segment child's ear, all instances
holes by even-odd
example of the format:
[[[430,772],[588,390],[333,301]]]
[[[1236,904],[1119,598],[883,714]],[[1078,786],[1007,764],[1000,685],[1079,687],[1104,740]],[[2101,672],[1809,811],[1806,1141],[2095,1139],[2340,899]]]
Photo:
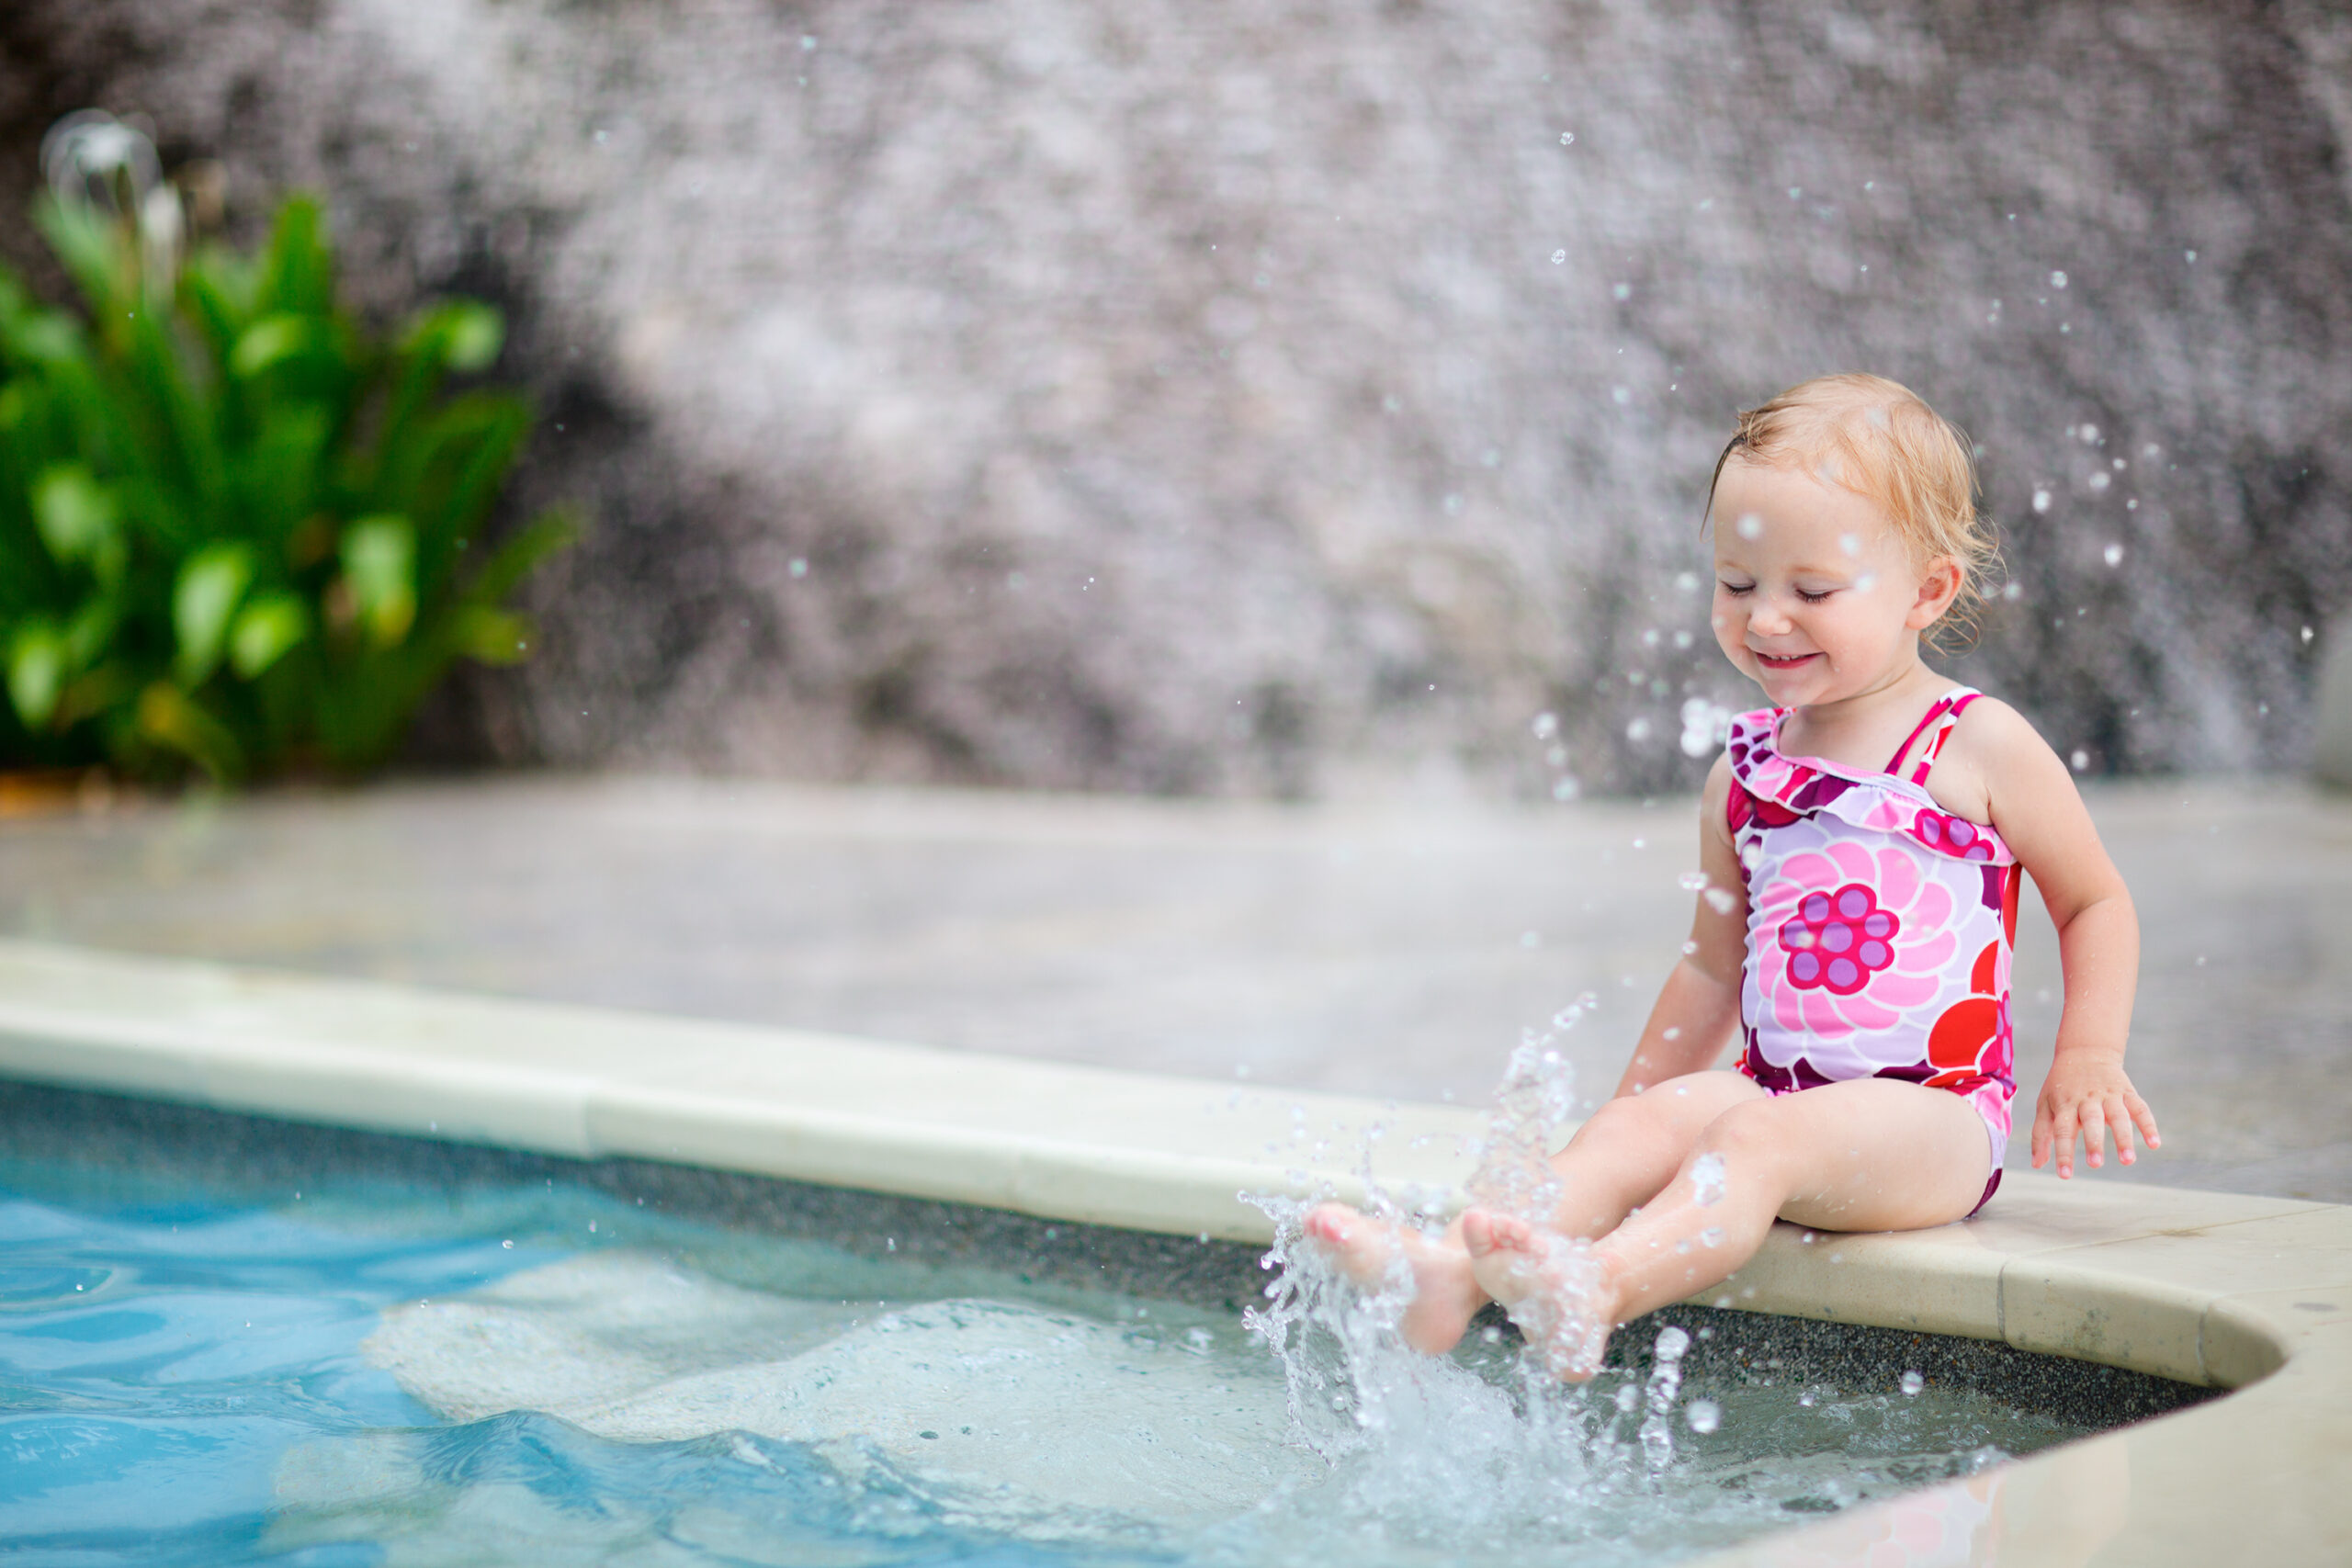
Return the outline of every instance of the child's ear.
[[[1962,581],[1962,568],[1956,558],[1942,556],[1932,558],[1924,570],[1914,604],[1905,617],[1905,626],[1922,631],[1932,626],[1944,615],[1959,594]]]

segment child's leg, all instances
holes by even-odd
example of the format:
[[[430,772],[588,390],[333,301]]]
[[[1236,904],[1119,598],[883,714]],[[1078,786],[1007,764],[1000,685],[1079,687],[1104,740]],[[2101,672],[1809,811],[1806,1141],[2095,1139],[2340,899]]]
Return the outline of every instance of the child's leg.
[[[1763,1090],[1736,1072],[1703,1072],[1663,1083],[1638,1096],[1604,1101],[1550,1163],[1565,1192],[1554,1223],[1565,1235],[1599,1237],[1617,1226],[1631,1209],[1653,1197],[1671,1179],[1702,1131],[1728,1107],[1762,1098]],[[1379,1224],[1344,1205],[1329,1202],[1309,1213],[1305,1228],[1345,1276],[1368,1288],[1377,1288],[1400,1249],[1414,1277],[1415,1293],[1399,1328],[1408,1345],[1439,1354],[1456,1343],[1477,1310],[1490,1298],[1473,1272],[1459,1218],[1439,1238]]]
[[[1590,1239],[1605,1235],[1624,1222],[1630,1211],[1657,1198],[1684,1166],[1705,1130],[1733,1108],[1767,1100],[1764,1090],[1740,1073],[1725,1070],[1701,1072],[1661,1082],[1641,1094],[1605,1100],[1550,1163],[1563,1192],[1551,1225],[1563,1235]]]
[[[1554,1359],[1589,1374],[1606,1328],[1717,1284],[1752,1257],[1777,1216],[1828,1231],[1917,1229],[1962,1218],[1979,1201],[1989,1169],[1989,1145],[1983,1122],[1963,1097],[1896,1080],[1861,1079],[1731,1105],[1701,1132],[1677,1174],[1652,1202],[1591,1247],[1589,1271],[1544,1233],[1514,1218],[1475,1212],[1464,1217],[1464,1237],[1481,1285],[1508,1306],[1551,1295],[1562,1301],[1535,1316],[1575,1343]],[[1693,1181],[1694,1169],[1709,1156],[1722,1163],[1704,1183]]]

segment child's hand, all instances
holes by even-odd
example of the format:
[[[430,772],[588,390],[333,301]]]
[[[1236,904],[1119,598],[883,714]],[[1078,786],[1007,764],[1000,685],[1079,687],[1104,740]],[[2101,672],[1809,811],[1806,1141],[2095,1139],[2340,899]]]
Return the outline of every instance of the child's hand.
[[[2031,1137],[2031,1165],[2038,1169],[2054,1154],[2058,1177],[2071,1178],[2076,1136],[2083,1138],[2089,1167],[2096,1168],[2103,1163],[2105,1135],[2111,1134],[2120,1163],[2129,1166],[2136,1160],[2132,1131],[2135,1123],[2151,1148],[2162,1146],[2154,1112],[2132,1087],[2120,1062],[2063,1053],[2045,1079],[2038,1100]]]

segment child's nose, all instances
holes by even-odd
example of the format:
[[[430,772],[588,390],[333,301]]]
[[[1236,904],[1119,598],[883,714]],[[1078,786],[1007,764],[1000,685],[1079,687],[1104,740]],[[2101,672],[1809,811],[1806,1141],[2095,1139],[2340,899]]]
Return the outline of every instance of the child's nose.
[[[1751,628],[1760,634],[1770,636],[1780,635],[1791,629],[1791,623],[1783,609],[1772,601],[1767,600],[1756,605],[1750,615]]]

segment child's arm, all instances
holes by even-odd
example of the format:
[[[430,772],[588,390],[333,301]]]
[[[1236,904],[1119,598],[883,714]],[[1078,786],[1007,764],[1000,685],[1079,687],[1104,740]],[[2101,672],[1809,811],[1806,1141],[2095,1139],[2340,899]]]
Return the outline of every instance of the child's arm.
[[[1725,815],[1730,781],[1728,761],[1719,757],[1702,796],[1701,865],[1708,883],[1699,895],[1688,949],[1668,976],[1615,1093],[1622,1097],[1667,1079],[1712,1067],[1738,1026],[1747,911],[1745,886]]]
[[[1989,818],[2032,879],[2058,931],[2065,994],[2052,1066],[2037,1101],[2031,1145],[2031,1164],[2038,1169],[2054,1154],[2057,1175],[2071,1177],[2076,1136],[2083,1137],[2089,1167],[2103,1164],[2103,1134],[2112,1134],[2120,1162],[2134,1163],[2133,1124],[2152,1147],[2161,1146],[2156,1122],[2122,1069],[2136,980],[2140,931],[2128,889],[2103,847],[2064,763],[2021,716],[2001,703],[1978,702],[1964,718],[1969,750],[1984,782]]]

